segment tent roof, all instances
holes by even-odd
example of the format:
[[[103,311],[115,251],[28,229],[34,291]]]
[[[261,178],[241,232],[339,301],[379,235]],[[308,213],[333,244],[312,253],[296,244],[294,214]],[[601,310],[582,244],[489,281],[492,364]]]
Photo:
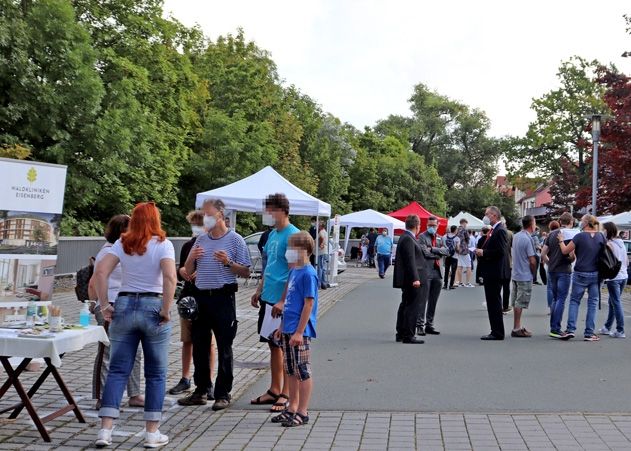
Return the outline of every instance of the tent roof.
[[[631,210],[626,212],[620,213],[608,219],[610,221],[614,223],[617,227],[625,229],[631,229]]]
[[[478,218],[467,212],[460,211],[456,216],[449,218],[448,224],[449,226],[454,225],[459,225],[461,219],[466,219],[468,222],[468,228],[475,230],[481,229],[484,225],[483,221]]]
[[[392,217],[371,209],[365,210],[344,215],[339,218],[341,226],[358,227],[376,227],[398,229],[405,230],[405,224],[404,222]]]
[[[231,184],[213,190],[197,193],[195,205],[200,208],[204,200],[208,198],[215,198],[220,199],[225,203],[226,209],[239,211],[259,213],[263,212],[263,202],[268,195],[276,193],[284,193],[290,201],[290,214],[299,215],[331,217],[331,206],[301,190],[283,177],[269,165],[258,172]]]
[[[434,214],[430,212],[417,202],[413,201],[406,206],[400,209],[390,213],[388,215],[399,219],[403,218],[403,219],[410,215],[416,214],[422,219],[426,219],[431,216],[435,216],[439,221],[442,220],[446,221],[446,218]]]

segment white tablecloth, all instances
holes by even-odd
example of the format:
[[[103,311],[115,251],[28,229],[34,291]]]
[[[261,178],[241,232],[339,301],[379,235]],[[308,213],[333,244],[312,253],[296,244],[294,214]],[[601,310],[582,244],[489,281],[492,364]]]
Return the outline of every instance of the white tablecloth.
[[[88,344],[99,342],[109,345],[109,340],[103,326],[88,326],[87,328],[74,330],[64,330],[63,332],[55,333],[55,337],[47,338],[23,338],[16,336],[22,331],[16,330],[4,329],[0,329],[0,356],[39,358],[50,358],[53,365],[57,367],[61,366],[62,362],[59,356],[64,353],[76,351],[83,349]]]

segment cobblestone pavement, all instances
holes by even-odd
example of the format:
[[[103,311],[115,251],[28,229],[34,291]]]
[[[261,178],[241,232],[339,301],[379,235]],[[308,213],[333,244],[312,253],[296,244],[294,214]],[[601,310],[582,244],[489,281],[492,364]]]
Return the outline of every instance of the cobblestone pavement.
[[[477,451],[506,450],[631,450],[631,416],[570,414],[564,415],[457,414],[362,412],[323,412],[311,413],[310,424],[299,428],[289,429],[269,423],[267,414],[242,411],[232,411],[213,418],[213,424],[203,426],[204,431],[198,440],[192,441],[188,449],[247,450],[414,450],[428,451],[439,450],[473,450]]]
[[[267,412],[231,410],[215,413],[207,406],[183,408],[177,405],[177,397],[167,395],[161,430],[170,436],[171,442],[167,449],[250,449],[307,450],[323,449],[478,450],[580,450],[631,450],[631,415],[534,414],[463,414],[372,412],[311,412],[310,425],[288,430],[269,422],[271,415]],[[74,449],[91,448],[98,426],[98,420],[91,394],[91,377],[96,344],[65,357],[60,371],[80,405],[87,419],[87,424],[77,423],[71,413],[46,424],[54,442],[45,444],[24,411],[17,420],[8,420],[6,414],[0,418],[0,449]],[[267,352],[265,346],[260,344],[255,330],[257,311],[248,305],[254,286],[242,287],[237,297],[239,329],[235,343],[235,380],[234,397],[240,396],[250,384],[265,372]],[[114,448],[131,449],[142,445],[142,410],[124,405],[114,433]],[[349,268],[340,278],[340,286],[321,292],[321,315],[357,286],[378,276],[372,269]],[[63,397],[54,384],[47,381],[36,396],[35,403],[41,417],[63,405]],[[174,320],[169,359],[169,387],[181,378],[179,324]],[[71,293],[57,293],[54,303],[62,306],[65,318],[71,322],[78,321],[80,305]],[[22,376],[26,386],[30,386],[39,373],[35,372]],[[11,396],[2,400],[2,406],[11,405],[17,398],[10,388]]]

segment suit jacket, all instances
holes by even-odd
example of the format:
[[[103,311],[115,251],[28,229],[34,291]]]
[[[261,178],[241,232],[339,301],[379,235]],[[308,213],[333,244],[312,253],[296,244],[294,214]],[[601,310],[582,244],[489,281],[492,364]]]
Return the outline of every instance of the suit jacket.
[[[433,246],[433,236],[426,231],[419,236],[418,240],[421,245],[426,262],[427,270],[430,271],[435,267],[435,261],[439,261],[443,257],[449,256],[449,249],[445,246]],[[438,269],[442,279],[442,268],[439,264]],[[438,245],[438,241],[441,237],[435,234]]]
[[[425,284],[427,279],[427,274],[426,261],[421,246],[415,238],[409,233],[405,232],[400,238],[396,250],[396,261],[394,269],[393,284],[393,288],[407,288],[411,287],[414,281],[419,280],[421,284]]]
[[[487,238],[484,243],[480,246],[483,250],[483,256],[479,258],[480,272],[480,276],[485,280],[495,280],[510,279],[511,275],[510,264],[510,257],[508,245],[508,234],[506,228],[500,223],[495,229],[489,232],[490,236],[487,233]]]

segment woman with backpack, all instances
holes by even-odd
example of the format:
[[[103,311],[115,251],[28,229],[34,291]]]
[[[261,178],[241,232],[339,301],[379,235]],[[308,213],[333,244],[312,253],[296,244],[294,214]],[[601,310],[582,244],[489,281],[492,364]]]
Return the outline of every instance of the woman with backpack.
[[[628,276],[627,271],[628,263],[628,258],[623,240],[617,237],[618,231],[616,225],[610,221],[603,224],[607,239],[607,243],[616,257],[622,264],[619,272],[614,278],[606,281],[609,295],[608,302],[609,307],[607,320],[604,325],[598,332],[602,335],[609,335],[613,338],[626,338],[624,330],[624,312],[621,300],[621,295],[626,285]],[[614,318],[616,322],[616,331],[612,330]]]
[[[95,360],[93,373],[92,386],[93,399],[97,399],[96,406],[97,411],[101,406],[101,393],[106,380],[109,369],[110,355],[110,347],[100,344]],[[130,219],[128,215],[121,214],[112,217],[106,226],[104,235],[106,242],[96,256],[95,261],[95,266],[108,254],[112,246],[126,230]],[[142,362],[142,351],[138,349],[134,361],[133,367],[127,383],[127,394],[129,398],[129,407],[144,407],[144,400],[140,388],[140,378]],[[122,273],[119,263],[108,277],[108,297],[112,300],[116,299],[122,283]],[[109,333],[107,325],[103,318],[94,285],[96,280],[91,277],[89,287],[89,299],[97,299],[93,312],[98,325],[104,326]]]
[[[572,277],[572,285],[567,323],[567,330],[562,334],[561,339],[569,339],[574,338],[581,299],[586,291],[588,292],[588,303],[584,334],[584,341],[599,341],[599,337],[595,332],[595,324],[599,295],[599,283],[598,262],[602,249],[607,243],[606,239],[603,234],[599,232],[599,222],[593,215],[584,215],[581,219],[579,227],[581,231],[566,243],[562,232],[557,235],[562,253],[567,255],[574,251],[576,260]]]

